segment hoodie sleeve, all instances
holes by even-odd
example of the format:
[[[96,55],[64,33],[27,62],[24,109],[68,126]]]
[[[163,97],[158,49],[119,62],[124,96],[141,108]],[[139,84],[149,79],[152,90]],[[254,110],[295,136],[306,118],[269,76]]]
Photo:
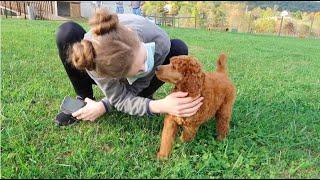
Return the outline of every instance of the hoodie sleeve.
[[[131,115],[136,115],[140,116],[147,115],[154,115],[150,112],[149,107],[150,99],[137,96],[134,93],[127,89],[127,87],[126,83],[122,82],[117,79],[101,78],[95,77],[93,72],[87,71],[90,76],[92,77],[99,87],[103,92],[106,97],[102,99],[102,101],[105,106],[107,111],[111,111],[113,107],[119,111],[121,111],[127,113]]]

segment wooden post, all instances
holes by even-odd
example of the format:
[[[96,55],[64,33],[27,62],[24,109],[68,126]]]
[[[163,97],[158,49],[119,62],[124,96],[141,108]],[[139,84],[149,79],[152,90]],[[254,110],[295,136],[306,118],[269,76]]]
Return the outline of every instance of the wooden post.
[[[4,1],[5,3],[5,15],[7,19],[7,14],[6,5],[6,1]]]
[[[51,19],[49,18],[50,16],[49,17],[50,12],[49,14],[50,10],[50,6],[49,2],[47,2],[46,7],[47,10],[46,11],[48,17],[47,17],[49,21]]]
[[[9,1],[10,11],[11,19],[12,17],[12,10],[11,1]]]
[[[35,14],[35,20],[37,20],[37,18],[40,18],[40,12],[39,3],[38,2],[34,2],[36,3],[34,4],[35,6],[35,10],[34,8],[35,12],[34,10]]]
[[[311,36],[312,28],[315,17],[315,14],[313,12],[313,16],[311,20],[311,23],[309,31],[309,38]]]
[[[24,8],[25,19],[27,19],[26,14],[26,7],[25,2],[23,2]]]
[[[47,1],[45,1],[44,4],[44,18],[46,18],[48,10],[47,6],[48,7],[47,5]]]
[[[17,11],[18,9],[19,15],[20,17],[21,15],[21,13],[20,2],[16,1]]]
[[[250,32],[251,20],[251,12],[249,18],[248,33]]]
[[[51,8],[51,12],[53,15],[53,8],[52,1],[50,1]]]
[[[47,7],[48,2],[46,0],[44,3],[44,17],[46,20],[48,11],[48,5]]]
[[[278,35],[279,37],[281,32],[283,20],[283,16],[282,15],[280,27],[279,30]]]
[[[16,6],[18,13],[19,11],[19,16],[21,16],[20,2],[16,1]],[[18,15],[18,14],[17,13],[17,15]]]
[[[44,1],[40,1],[39,3],[40,9],[40,13],[39,11],[40,16],[40,20],[43,20],[42,7],[42,2]]]

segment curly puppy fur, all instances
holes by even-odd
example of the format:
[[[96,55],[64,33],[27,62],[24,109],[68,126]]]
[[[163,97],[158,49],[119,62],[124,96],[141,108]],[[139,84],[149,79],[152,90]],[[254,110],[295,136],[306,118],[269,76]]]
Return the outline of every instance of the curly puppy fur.
[[[200,95],[204,97],[203,104],[195,115],[185,118],[173,116],[168,114],[165,116],[164,125],[162,133],[160,149],[157,155],[158,159],[167,158],[170,154],[179,125],[183,127],[183,131],[180,138],[182,142],[191,141],[195,136],[201,124],[209,120],[210,118],[215,117],[216,123],[217,140],[221,141],[226,137],[229,130],[229,123],[231,118],[233,105],[236,97],[236,88],[228,77],[226,64],[227,56],[222,53],[217,61],[217,67],[216,72],[210,73],[206,73],[202,71],[202,68],[198,60],[194,57],[184,55],[172,57],[170,60],[170,64],[158,66],[156,72],[157,77],[162,81],[175,84],[175,86],[172,92],[182,91],[187,92],[190,97],[196,97]]]

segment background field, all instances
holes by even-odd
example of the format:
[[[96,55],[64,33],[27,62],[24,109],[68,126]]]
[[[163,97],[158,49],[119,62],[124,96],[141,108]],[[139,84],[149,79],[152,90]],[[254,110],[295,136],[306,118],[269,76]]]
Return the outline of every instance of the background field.
[[[191,55],[196,56],[203,64],[205,71],[214,71],[217,56],[223,51],[229,54],[228,64],[230,76],[237,88],[237,98],[235,103],[229,137],[221,143],[214,141],[215,125],[212,120],[201,127],[194,141],[184,144],[176,143],[171,158],[166,161],[157,161],[155,155],[159,147],[163,116],[157,117],[140,117],[114,112],[102,117],[95,123],[84,122],[68,127],[57,127],[52,120],[58,112],[61,101],[65,95],[76,96],[59,59],[55,43],[55,31],[62,22],[15,20],[1,19],[1,26],[1,141],[1,178],[8,178],[146,178],[294,178],[320,178],[320,40],[274,37],[190,29],[165,29],[172,38],[180,38],[188,44]],[[172,86],[166,84],[156,94],[155,98],[164,98]],[[99,89],[94,87],[95,95],[99,98],[103,97]],[[87,31],[89,26],[81,22]]]

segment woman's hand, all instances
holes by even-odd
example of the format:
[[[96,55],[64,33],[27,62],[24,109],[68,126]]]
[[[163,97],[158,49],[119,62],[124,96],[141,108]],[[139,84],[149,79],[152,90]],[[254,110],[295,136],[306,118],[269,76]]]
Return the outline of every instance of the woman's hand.
[[[203,97],[198,96],[198,97],[193,98],[189,97],[185,97],[189,94],[185,92],[174,92],[169,95],[163,99],[150,102],[150,108],[151,112],[160,113],[166,113],[180,117],[188,117],[194,115],[198,110],[203,103],[202,104]]]
[[[72,112],[72,116],[80,120],[94,121],[101,116],[106,112],[105,108],[102,102],[97,102],[92,100],[88,98],[85,98],[85,102],[87,102],[87,103],[84,107],[73,113]]]

